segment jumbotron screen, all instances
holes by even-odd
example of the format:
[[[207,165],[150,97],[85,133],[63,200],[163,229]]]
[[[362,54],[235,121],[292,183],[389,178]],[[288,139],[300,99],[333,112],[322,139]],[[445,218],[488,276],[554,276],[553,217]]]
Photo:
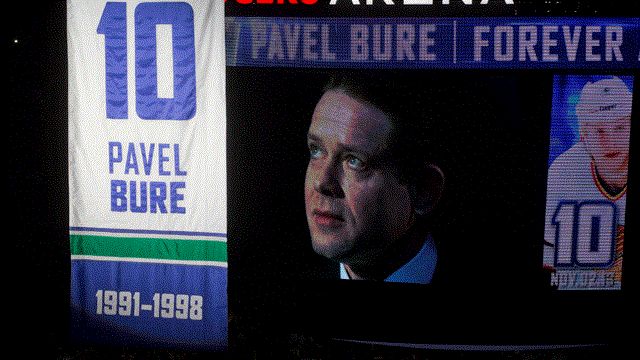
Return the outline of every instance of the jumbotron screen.
[[[236,306],[239,333],[251,333],[260,338],[261,331],[299,331],[346,341],[458,349],[470,344],[486,350],[488,345],[549,346],[620,343],[625,337],[606,331],[626,311],[622,274],[634,266],[623,260],[623,241],[633,226],[625,226],[630,144],[630,129],[639,57],[638,18],[607,12],[580,13],[551,9],[509,12],[501,2],[483,13],[482,5],[418,6],[362,5],[358,8],[348,3],[325,6],[320,14],[302,6],[288,10],[228,3],[226,29],[229,198],[229,221],[229,284],[230,314]]]
[[[341,344],[364,343],[443,349],[533,349],[620,343],[625,338],[615,331],[629,308],[623,290],[633,284],[633,244],[627,244],[627,261],[623,262],[623,242],[635,231],[627,208],[630,148],[640,58],[640,18],[619,7],[572,2],[384,0],[68,1],[63,12],[66,43],[65,69],[67,169],[68,215],[63,222],[69,247],[71,343],[214,351],[246,356],[297,334]]]

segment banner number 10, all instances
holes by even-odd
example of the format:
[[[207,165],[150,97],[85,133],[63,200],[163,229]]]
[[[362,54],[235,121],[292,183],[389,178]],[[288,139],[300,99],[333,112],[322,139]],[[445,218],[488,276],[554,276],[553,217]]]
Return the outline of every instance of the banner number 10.
[[[196,111],[196,85],[194,19],[193,10],[189,4],[182,2],[149,2],[139,4],[135,9],[135,110],[140,118],[148,120],[187,120],[193,117]],[[105,90],[107,119],[128,119],[127,21],[126,2],[107,2],[97,28],[97,34],[103,34],[105,39]],[[172,60],[166,72],[172,75],[168,82],[172,85],[167,94],[159,94],[159,69],[164,69],[159,58]],[[170,34],[171,50],[168,56],[158,56],[158,42],[168,39],[157,39],[157,34]],[[157,29],[169,29],[163,32]]]

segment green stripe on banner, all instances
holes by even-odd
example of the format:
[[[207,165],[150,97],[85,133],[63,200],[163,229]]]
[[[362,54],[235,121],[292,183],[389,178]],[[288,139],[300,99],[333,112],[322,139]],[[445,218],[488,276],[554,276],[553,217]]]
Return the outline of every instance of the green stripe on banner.
[[[87,255],[111,257],[143,258],[156,259],[203,261],[227,262],[227,242],[215,241],[148,238],[120,237],[111,237],[87,235],[70,235],[71,255]]]

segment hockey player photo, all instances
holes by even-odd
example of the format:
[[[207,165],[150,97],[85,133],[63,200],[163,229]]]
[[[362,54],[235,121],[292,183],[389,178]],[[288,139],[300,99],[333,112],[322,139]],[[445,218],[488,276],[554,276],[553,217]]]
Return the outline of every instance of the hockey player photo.
[[[622,277],[622,254],[625,220],[632,97],[632,76],[623,77],[555,76],[554,81],[553,113],[551,122],[550,165],[548,172],[543,266],[552,271],[550,285],[561,289],[621,289]]]

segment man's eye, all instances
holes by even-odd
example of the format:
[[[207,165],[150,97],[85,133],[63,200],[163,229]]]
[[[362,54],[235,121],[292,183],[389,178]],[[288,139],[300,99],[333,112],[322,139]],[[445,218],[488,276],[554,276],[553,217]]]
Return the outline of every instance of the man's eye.
[[[321,156],[321,152],[319,148],[319,147],[314,144],[310,144],[308,147],[311,158],[318,158]]]
[[[353,169],[360,170],[364,169],[365,165],[364,161],[360,160],[360,159],[354,156],[347,156],[346,160],[349,167]]]

